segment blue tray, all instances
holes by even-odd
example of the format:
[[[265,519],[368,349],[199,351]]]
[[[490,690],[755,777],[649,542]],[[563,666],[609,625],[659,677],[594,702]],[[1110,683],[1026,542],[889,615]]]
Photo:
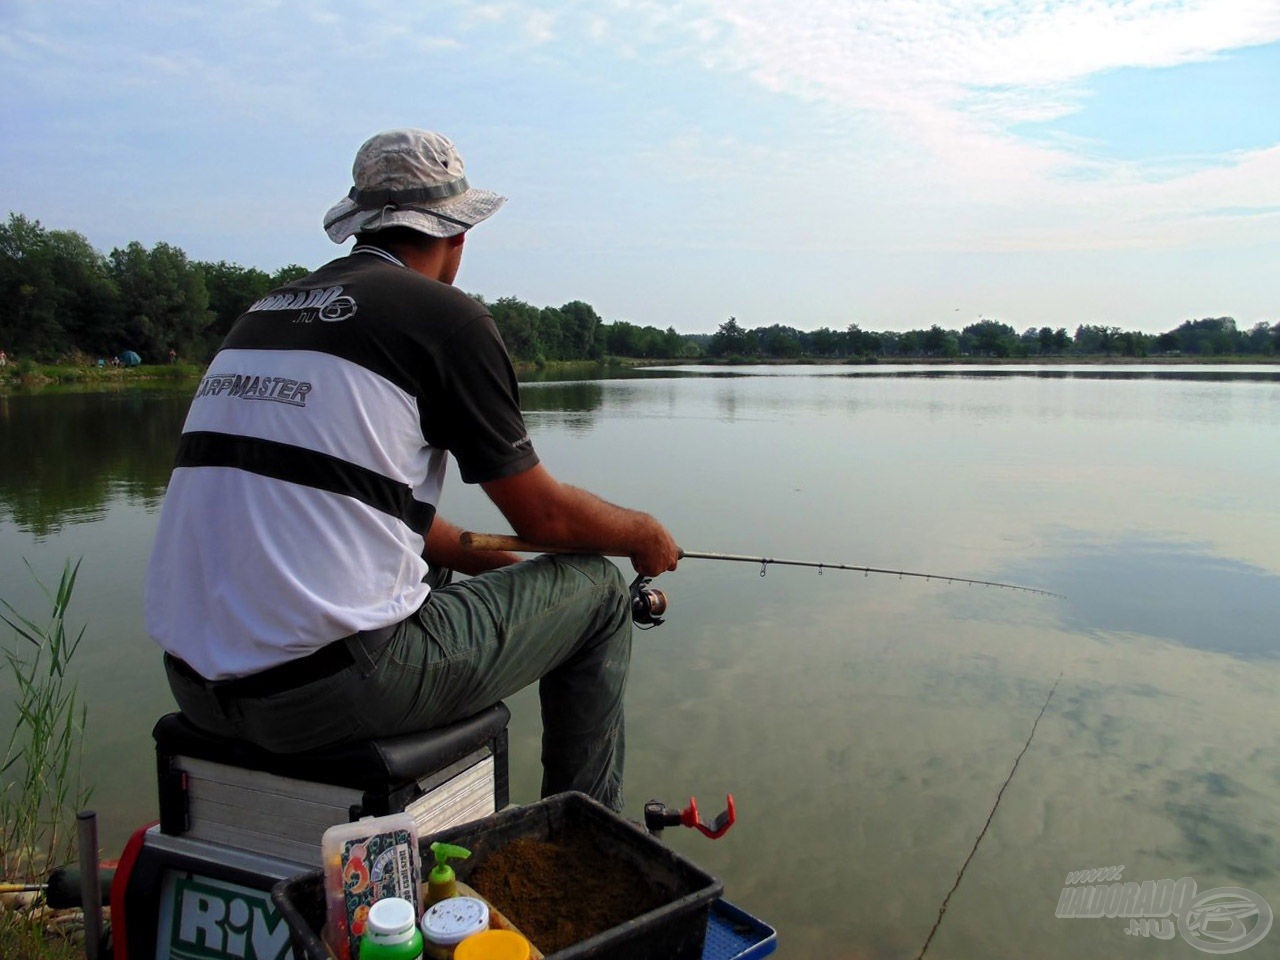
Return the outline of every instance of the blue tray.
[[[718,899],[712,902],[703,952],[703,960],[752,960],[770,955],[777,949],[777,932],[769,925],[722,899]]]

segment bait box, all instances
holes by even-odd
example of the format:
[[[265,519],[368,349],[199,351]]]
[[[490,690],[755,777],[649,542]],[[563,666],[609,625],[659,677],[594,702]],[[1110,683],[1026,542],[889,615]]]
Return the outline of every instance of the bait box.
[[[548,955],[546,960],[583,960],[608,957],[612,960],[701,960],[712,906],[722,892],[723,884],[634,825],[581,793],[564,793],[528,805],[510,808],[488,818],[421,838],[425,864],[431,862],[426,847],[436,840],[464,846],[472,851],[471,859],[453,863],[459,880],[465,882],[486,857],[520,837],[555,843],[557,836],[573,831],[589,831],[604,857],[635,867],[661,896],[661,905],[596,935]],[[278,883],[272,891],[273,900],[288,925],[296,957],[300,960],[326,960],[329,956],[319,935],[324,922],[324,902],[321,872],[315,871]]]

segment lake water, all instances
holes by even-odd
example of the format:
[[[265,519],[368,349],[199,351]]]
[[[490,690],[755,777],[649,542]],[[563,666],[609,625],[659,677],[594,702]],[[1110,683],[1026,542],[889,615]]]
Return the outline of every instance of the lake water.
[[[1193,878],[1198,888],[1243,887],[1280,910],[1280,501],[1280,367],[927,367],[682,369],[617,380],[525,384],[522,399],[542,459],[560,477],[664,518],[685,549],[874,566],[1034,585],[1066,598],[889,576],[777,567],[690,560],[658,581],[672,601],[666,625],[637,635],[629,707],[629,814],[653,796],[681,806],[692,793],[708,816],[733,792],[740,822],[719,842],[672,830],[664,839],[724,879],[727,897],[778,927],[783,957],[916,958],[967,860],[926,957],[1203,957],[1188,940],[1131,934],[1127,918],[1056,916],[1069,872],[1123,865],[1123,881]],[[75,665],[90,715],[86,768],[108,853],[155,810],[151,723],[172,707],[156,652],[142,630],[142,575],[187,397],[161,392],[0,397],[0,596],[27,613],[42,607],[30,570],[52,584],[66,559],[84,558],[71,616],[88,627]],[[537,798],[537,701],[527,692],[512,699],[512,800]],[[505,530],[495,510],[453,476],[441,512],[470,529]],[[1280,930],[1243,956],[1277,956]]]

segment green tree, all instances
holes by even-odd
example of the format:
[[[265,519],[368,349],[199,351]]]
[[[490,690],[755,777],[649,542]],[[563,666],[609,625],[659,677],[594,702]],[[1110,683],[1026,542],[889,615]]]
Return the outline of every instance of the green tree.
[[[926,331],[921,332],[919,338],[919,349],[922,356],[952,358],[960,355],[960,337],[953,331],[945,330],[935,323]]]
[[[775,324],[766,328],[760,328],[755,331],[759,350],[764,356],[781,359],[794,359],[799,357],[802,353],[800,332],[794,328]]]
[[[707,349],[709,355],[715,357],[739,356],[746,355],[748,351],[748,342],[746,333],[738,323],[735,317],[731,316],[726,322],[722,323],[712,337]]]
[[[209,298],[202,271],[179,249],[163,242],[148,250],[135,240],[123,249],[114,249],[109,257],[110,271],[120,291],[121,305],[119,335],[122,348],[135,350],[149,362],[159,362],[173,349],[186,356],[202,351],[205,341],[204,334],[213,317],[209,309]]]
[[[601,349],[608,355],[651,359],[679,357],[684,341],[673,327],[664,332],[652,326],[638,326],[625,321],[618,321],[610,324],[602,324],[600,328]]]
[[[113,353],[115,346],[109,338],[120,311],[119,290],[107,274],[105,260],[81,234],[68,231],[51,231],[48,235],[48,245],[54,282],[61,292],[58,308],[62,326],[68,339],[67,350],[78,350],[95,356]]]
[[[994,320],[980,320],[979,322],[963,328],[960,335],[960,349],[962,353],[998,358],[1008,357],[1015,354],[1019,336],[1011,326]]]
[[[266,295],[276,284],[272,276],[261,270],[223,261],[215,263],[202,263],[198,265],[203,276],[208,295],[208,304],[213,317],[207,329],[207,336],[220,342],[230,329],[231,325],[250,304]]]
[[[203,262],[197,264],[203,276],[209,298],[209,308],[213,316],[203,335],[203,346],[192,355],[192,359],[208,359],[221,343],[237,318],[254,302],[270,292],[310,273],[307,268],[294,264],[279,269],[269,274],[259,269],[225,261]]]
[[[1245,349],[1248,353],[1258,355],[1274,355],[1280,346],[1280,323],[1270,326],[1263,320],[1254,325],[1244,337]]]
[[[842,355],[842,335],[824,326],[808,334],[807,341],[809,350],[814,356],[831,358]]]
[[[1115,336],[1115,345],[1121,355],[1129,357],[1144,357],[1148,355],[1148,348],[1153,339],[1138,331],[1122,331]]]
[[[309,268],[296,264],[290,264],[279,269],[271,275],[271,288],[273,289],[302,278],[311,272]]]
[[[504,297],[489,306],[490,313],[511,356],[517,360],[532,361],[544,358],[539,337],[539,313],[538,309],[514,297]]]
[[[1233,354],[1241,351],[1242,340],[1232,317],[1221,317],[1182,322],[1173,332],[1178,340],[1178,348],[1185,354],[1208,356],[1216,356]]]
[[[590,305],[582,301],[572,301],[558,308],[561,321],[560,359],[595,359],[599,357],[596,332],[601,323],[601,318]]]
[[[662,334],[661,340],[662,344],[659,355],[664,358],[677,358],[690,355],[686,353],[686,340],[670,325]],[[695,351],[693,356],[698,355]]]
[[[903,332],[886,332],[882,334],[882,355],[891,357],[898,356],[914,356],[920,353],[919,341],[920,337],[920,331],[905,331]]]
[[[663,332],[652,326],[639,327],[639,349],[638,356],[647,359],[654,359],[671,356],[664,351],[665,344]]]
[[[0,229],[0,345],[7,346],[8,352],[44,359],[65,342],[65,333],[58,318],[58,291],[45,255],[46,232],[38,222],[11,212],[9,219]]]
[[[604,341],[603,347],[606,353],[610,355],[623,357],[637,357],[642,356],[643,345],[642,332],[640,327],[625,321],[619,321],[604,325],[600,328]]]
[[[1074,338],[1074,344],[1075,352],[1082,355],[1101,355],[1110,356],[1117,352],[1120,344],[1118,338],[1121,333],[1120,328],[1113,326],[1106,326],[1095,324],[1077,326]]]
[[[863,358],[880,355],[883,345],[882,335],[862,330],[858,324],[849,324],[845,334],[845,343],[847,354]]]
[[[118,308],[117,291],[105,272],[105,263],[82,235],[69,231],[47,231],[36,221],[12,212],[6,224],[0,225],[0,340],[7,352],[49,362],[78,350],[98,351],[104,348]]]
[[[562,360],[570,358],[571,353],[565,341],[566,335],[565,318],[558,308],[548,306],[538,310],[534,321],[539,351],[544,358],[552,360]]]

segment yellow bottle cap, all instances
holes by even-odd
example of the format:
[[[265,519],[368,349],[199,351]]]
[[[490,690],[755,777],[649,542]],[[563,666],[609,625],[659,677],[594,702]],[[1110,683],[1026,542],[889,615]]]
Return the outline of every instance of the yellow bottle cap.
[[[455,960],[529,960],[531,950],[529,941],[520,934],[510,930],[498,930],[494,929],[478,933],[463,940],[456,948],[454,954]]]

